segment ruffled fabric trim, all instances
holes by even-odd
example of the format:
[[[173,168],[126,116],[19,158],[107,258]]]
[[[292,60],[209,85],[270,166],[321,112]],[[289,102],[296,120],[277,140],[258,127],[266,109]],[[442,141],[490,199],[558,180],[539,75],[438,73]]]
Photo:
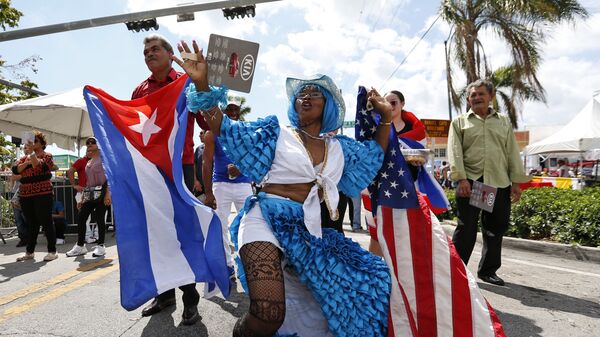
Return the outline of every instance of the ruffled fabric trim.
[[[218,138],[223,150],[229,159],[240,169],[241,173],[255,182],[261,182],[263,178],[268,172],[274,159],[277,140],[279,135],[280,129],[277,117],[273,116],[269,116],[263,119],[261,118],[254,122],[233,121],[227,117],[223,116],[220,133]]]
[[[357,197],[363,189],[369,185],[376,175],[382,164],[384,156],[382,149],[376,141],[371,140],[360,142],[342,135],[336,135],[335,138],[341,143],[343,151],[345,163],[342,177],[338,184],[338,188],[341,192],[350,197]]]
[[[226,86],[220,86],[220,87],[209,85],[210,91],[204,92],[200,92],[196,91],[195,83],[191,83],[188,87],[186,91],[187,106],[189,111],[193,113],[196,113],[201,110],[208,110],[213,107],[218,106],[223,109],[227,104],[228,90]]]
[[[310,234],[304,226],[302,204],[290,200],[269,198],[262,193],[247,200],[245,207],[246,213],[255,202],[259,202],[263,216],[272,227],[274,233],[285,253],[285,257],[298,274],[301,281],[308,286],[319,304],[328,323],[330,331],[336,336],[385,336],[387,332],[389,301],[391,279],[388,268],[384,261],[361,248],[357,243],[330,229],[323,229],[323,238],[318,238]],[[237,250],[237,238],[240,215],[231,226],[232,237]],[[240,280],[246,291],[247,288],[245,274],[240,276]]]

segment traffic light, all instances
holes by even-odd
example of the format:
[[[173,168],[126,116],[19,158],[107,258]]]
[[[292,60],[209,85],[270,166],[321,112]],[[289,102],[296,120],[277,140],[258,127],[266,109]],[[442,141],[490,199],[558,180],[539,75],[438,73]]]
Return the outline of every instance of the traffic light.
[[[253,17],[255,16],[255,10],[256,6],[254,5],[249,5],[247,6],[224,8],[222,10],[224,15],[227,20],[236,18]]]
[[[158,30],[159,26],[157,22],[156,18],[148,18],[150,19],[145,19],[137,21],[135,21],[125,22],[126,25],[128,30],[132,31],[139,32],[142,30],[148,31],[151,29]]]

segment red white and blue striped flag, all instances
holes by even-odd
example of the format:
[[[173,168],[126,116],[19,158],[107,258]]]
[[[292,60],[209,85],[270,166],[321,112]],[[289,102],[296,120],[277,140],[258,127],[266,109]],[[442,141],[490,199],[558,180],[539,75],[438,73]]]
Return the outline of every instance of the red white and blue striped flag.
[[[133,310],[164,291],[183,285],[199,282],[208,282],[208,295],[218,288],[225,297],[229,295],[229,281],[220,222],[214,211],[200,203],[183,184],[182,155],[186,130],[188,112],[185,99],[186,76],[182,76],[171,84],[145,97],[130,101],[121,101],[94,87],[86,86],[83,91],[93,129],[101,150],[102,160],[111,192],[115,216],[118,222],[116,238],[120,264],[121,305],[128,310]]]
[[[473,276],[469,273],[436,217],[431,211],[432,207],[440,209],[449,207],[443,191],[430,175],[420,167],[416,183],[412,178],[409,168],[400,151],[401,147],[417,148],[422,147],[418,142],[403,138],[399,140],[393,127],[388,148],[381,170],[369,187],[370,200],[377,229],[377,237],[392,278],[388,332],[388,336],[405,337],[505,337],[504,331],[495,313],[483,297]],[[366,88],[359,87],[356,118],[356,136],[358,140],[373,139],[379,116],[366,110]]]

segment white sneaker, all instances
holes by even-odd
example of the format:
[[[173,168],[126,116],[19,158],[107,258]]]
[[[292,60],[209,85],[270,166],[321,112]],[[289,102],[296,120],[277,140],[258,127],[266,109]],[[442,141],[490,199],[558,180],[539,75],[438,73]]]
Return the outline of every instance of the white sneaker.
[[[56,245],[63,245],[65,244],[65,240],[60,238],[57,238],[56,241]]]
[[[58,254],[56,253],[49,253],[42,259],[47,262],[52,261],[58,258]]]
[[[97,238],[92,237],[88,237],[85,241],[87,242],[85,243],[91,244],[97,242]]]
[[[87,253],[88,252],[86,247],[85,246],[79,246],[76,244],[71,250],[66,253],[66,256],[70,257],[83,255]]]
[[[95,246],[93,251],[92,256],[95,257],[104,256],[105,254],[105,249],[104,245],[97,245],[99,246]]]

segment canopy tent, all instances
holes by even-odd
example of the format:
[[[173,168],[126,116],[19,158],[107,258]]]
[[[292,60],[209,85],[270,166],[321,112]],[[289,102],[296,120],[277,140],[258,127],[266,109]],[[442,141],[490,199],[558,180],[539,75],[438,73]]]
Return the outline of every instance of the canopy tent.
[[[93,134],[83,95],[83,86],[68,91],[11,103],[0,106],[0,132],[19,138],[24,131],[38,130],[44,133],[49,144],[55,143],[58,147],[74,151],[78,148],[81,142]]]
[[[531,155],[549,153],[579,153],[591,150],[596,148],[600,148],[600,92],[596,92],[589,103],[566,125],[556,133],[542,140],[527,146],[523,152],[527,155]]]

